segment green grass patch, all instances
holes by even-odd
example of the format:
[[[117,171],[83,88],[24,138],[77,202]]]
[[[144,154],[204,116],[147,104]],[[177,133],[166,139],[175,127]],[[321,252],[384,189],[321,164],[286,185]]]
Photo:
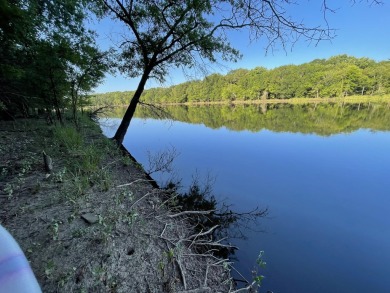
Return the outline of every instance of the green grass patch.
[[[101,160],[104,154],[103,153],[101,149],[97,147],[92,144],[92,145],[87,146],[82,150],[81,169],[84,173],[88,174],[89,173],[96,172],[99,168]]]
[[[68,150],[71,151],[75,151],[79,149],[83,146],[83,140],[82,135],[74,128],[69,126],[65,126],[63,127],[58,127],[54,128],[54,138],[56,142],[63,146]]]

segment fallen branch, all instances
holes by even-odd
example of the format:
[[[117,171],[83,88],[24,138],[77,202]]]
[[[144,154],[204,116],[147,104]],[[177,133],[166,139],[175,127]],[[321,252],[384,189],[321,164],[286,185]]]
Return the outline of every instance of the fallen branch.
[[[215,246],[220,247],[233,249],[237,250],[240,249],[236,246],[226,244],[222,244],[217,242],[194,242],[195,245],[202,245]]]
[[[188,237],[188,240],[193,238],[195,239],[201,236],[204,236],[211,233],[212,232],[218,227],[220,226],[218,225],[216,225],[214,226],[207,231],[205,232],[201,232],[197,234],[191,235],[193,236]]]
[[[139,202],[146,197],[152,193],[150,192],[147,193],[132,204],[129,208],[131,210],[133,207],[134,206]]]
[[[215,211],[216,210],[210,210],[208,211],[184,211],[176,214],[170,215],[166,215],[170,218],[174,218],[179,216],[191,214],[206,215],[211,213]]]
[[[160,238],[162,238],[165,231],[168,225],[166,222],[163,230],[160,235]]]
[[[140,179],[138,179],[132,182],[116,186],[118,188],[123,187],[130,186],[135,183],[140,182],[150,182],[153,180]]]
[[[180,259],[176,259],[176,262],[178,265],[182,280],[183,284],[185,290],[187,290],[187,285],[185,276],[181,263]]]

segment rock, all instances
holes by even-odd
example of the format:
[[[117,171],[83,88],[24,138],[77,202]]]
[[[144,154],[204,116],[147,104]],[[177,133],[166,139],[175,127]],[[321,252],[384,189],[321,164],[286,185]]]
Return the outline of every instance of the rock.
[[[99,218],[95,215],[91,213],[88,213],[81,215],[81,218],[86,222],[91,225],[97,223],[99,220]]]
[[[51,173],[53,168],[53,162],[51,158],[51,157],[48,156],[45,152],[45,151],[42,152],[43,156],[43,157],[45,169],[47,173]]]

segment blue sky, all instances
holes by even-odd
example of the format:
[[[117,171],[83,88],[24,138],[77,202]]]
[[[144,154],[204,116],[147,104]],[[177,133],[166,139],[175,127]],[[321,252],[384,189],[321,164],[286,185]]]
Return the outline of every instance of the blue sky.
[[[335,13],[327,13],[327,20],[330,27],[337,29],[336,36],[332,41],[324,41],[318,44],[310,44],[304,41],[300,41],[285,51],[280,47],[265,53],[266,41],[261,39],[252,43],[246,33],[232,33],[229,37],[231,44],[243,54],[243,58],[236,63],[221,62],[222,66],[215,65],[210,68],[208,74],[217,72],[224,74],[233,69],[242,68],[251,69],[258,66],[269,68],[290,64],[301,64],[320,58],[328,58],[335,55],[346,54],[357,57],[367,57],[378,61],[390,59],[390,7],[388,0],[384,0],[382,5],[370,5],[371,1],[359,1],[355,4],[348,0],[328,0],[327,3],[333,8],[337,9]],[[299,5],[290,7],[288,12],[295,19],[311,24],[324,24],[320,0],[298,0]],[[107,75],[104,82],[94,91],[98,93],[116,91],[135,90],[138,82],[137,78],[131,79],[121,75]],[[111,40],[120,34],[123,28],[110,20],[104,20],[94,26],[99,35],[98,41],[102,48],[106,48],[111,44]],[[169,86],[187,81],[189,77],[185,75],[181,69],[171,71],[163,85],[153,80],[148,81],[146,88],[161,86]],[[205,76],[196,71],[190,72],[191,78],[201,79]]]

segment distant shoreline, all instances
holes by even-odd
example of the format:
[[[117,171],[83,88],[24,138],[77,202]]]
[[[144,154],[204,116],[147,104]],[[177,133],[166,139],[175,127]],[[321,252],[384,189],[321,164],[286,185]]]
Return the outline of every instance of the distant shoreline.
[[[344,97],[322,98],[301,98],[279,99],[269,99],[247,100],[218,101],[209,101],[187,102],[175,102],[155,103],[155,105],[171,106],[178,105],[192,106],[223,105],[253,105],[276,104],[305,104],[328,103],[346,103],[350,104],[363,103],[390,103],[390,95],[386,95],[380,96],[376,95],[374,96],[350,96]],[[125,107],[129,104],[122,104],[120,105],[110,105],[113,107]],[[107,106],[107,105],[98,104],[90,106],[95,107]]]
[[[213,105],[244,104],[300,104],[323,103],[368,103],[373,102],[386,103],[390,103],[390,98],[389,94],[384,96],[352,96],[340,98],[301,98],[279,99],[250,100],[219,101],[213,101],[207,102],[203,101],[199,102],[169,103],[157,103],[160,105]]]

